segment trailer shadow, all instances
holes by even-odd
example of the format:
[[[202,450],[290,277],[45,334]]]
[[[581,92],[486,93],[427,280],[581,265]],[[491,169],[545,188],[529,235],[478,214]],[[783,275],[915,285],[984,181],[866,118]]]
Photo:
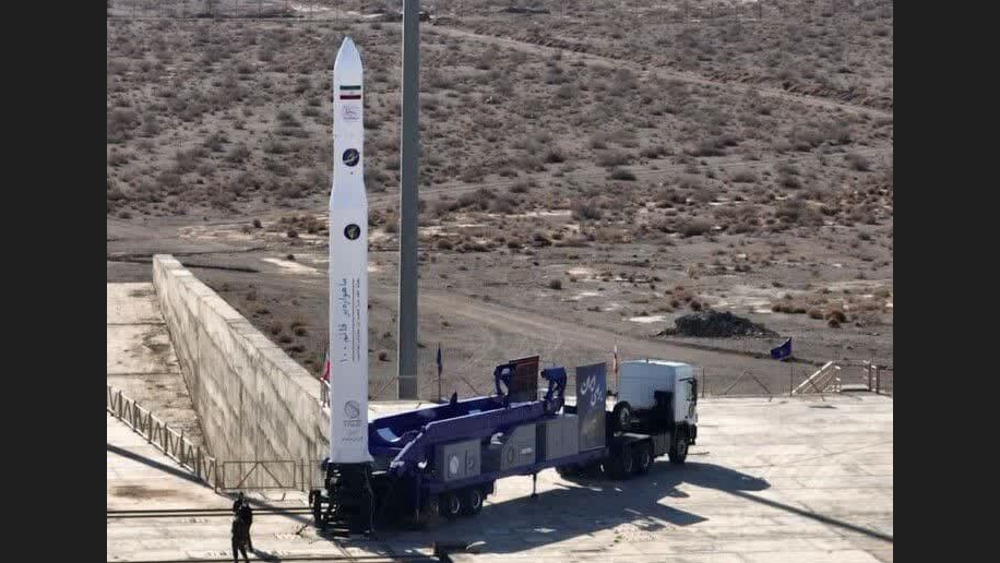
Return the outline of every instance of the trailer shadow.
[[[477,517],[441,522],[415,535],[403,533],[391,539],[391,543],[401,547],[410,540],[426,546],[429,538],[436,538],[438,543],[457,546],[483,542],[483,551],[491,553],[514,553],[625,525],[630,535],[655,532],[671,526],[686,527],[704,522],[708,518],[670,506],[669,499],[687,497],[686,493],[678,489],[681,483],[728,492],[747,492],[764,490],[770,486],[766,481],[717,465],[691,462],[682,467],[661,462],[654,465],[649,474],[622,481],[588,478],[564,479],[539,481],[538,497],[532,499],[529,493],[497,503],[488,503]],[[500,481],[497,485],[499,493],[503,493],[506,482]],[[523,481],[516,486],[523,487]]]

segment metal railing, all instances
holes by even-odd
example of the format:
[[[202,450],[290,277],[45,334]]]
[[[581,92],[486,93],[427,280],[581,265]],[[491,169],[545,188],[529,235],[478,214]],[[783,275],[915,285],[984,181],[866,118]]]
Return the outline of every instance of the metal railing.
[[[760,379],[755,376],[749,371],[745,371],[728,386],[721,394],[724,395],[728,395],[742,380],[747,379],[752,380],[763,390],[765,395],[769,396],[773,396],[773,394],[768,387],[761,382]]]
[[[226,490],[308,490],[303,488],[305,467],[304,461],[284,460],[256,460],[250,461],[234,460],[221,462],[218,483],[218,489]]]
[[[871,362],[854,362],[830,361],[819,368],[788,363],[788,371],[784,376],[777,371],[755,372],[745,371],[735,378],[730,374],[714,374],[704,367],[699,372],[699,392],[701,396],[758,397],[792,396],[809,394],[820,395],[851,391],[866,391],[889,396],[893,396],[893,367],[881,366]]]
[[[894,371],[892,367],[883,367],[875,365],[870,376],[871,382],[869,388],[876,393],[890,396],[894,396],[893,391],[893,387]]]
[[[841,380],[837,374],[842,368],[834,362],[829,361],[811,375],[804,381],[790,391],[790,395],[810,393],[823,393],[831,391],[836,392],[840,392]]]
[[[307,493],[313,489],[322,488],[325,475],[320,468],[321,459],[307,459],[285,460],[230,460],[219,462],[217,489],[221,491],[299,491]]]
[[[202,448],[185,438],[183,432],[174,429],[120,390],[108,384],[106,402],[107,412],[120,420],[164,453],[211,487],[217,492],[263,490],[295,490],[307,492],[322,485],[323,477],[319,459],[272,460],[229,460],[221,461],[203,452]]]
[[[218,490],[218,464],[215,458],[204,453],[201,447],[194,444],[184,437],[183,430],[177,431],[146,409],[114,387],[107,385],[107,397],[106,406],[107,412],[120,420],[168,456],[190,471],[199,479]]]
[[[287,0],[233,0],[226,2],[218,0],[114,0],[108,4],[108,17],[139,19],[144,18],[271,18],[291,18],[312,19],[317,17],[330,18],[331,14],[338,19],[343,17],[344,8],[339,6],[297,5]]]

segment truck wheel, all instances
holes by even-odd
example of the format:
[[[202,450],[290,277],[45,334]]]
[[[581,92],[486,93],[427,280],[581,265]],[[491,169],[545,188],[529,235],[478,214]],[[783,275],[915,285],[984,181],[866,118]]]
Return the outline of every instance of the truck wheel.
[[[454,493],[443,493],[440,498],[439,510],[441,515],[448,519],[454,519],[458,517],[462,514],[462,502],[460,497]]]
[[[623,474],[623,478],[628,478],[635,472],[635,468],[634,457],[628,452],[623,452],[623,455],[621,457],[621,467]]]
[[[615,405],[613,412],[613,417],[615,429],[622,432],[628,431],[631,425],[631,418],[632,416],[631,409],[628,403],[623,402]]]
[[[637,449],[635,453],[635,466],[637,474],[644,474],[648,472],[652,465],[653,460],[650,446],[647,444],[642,444]]]
[[[688,440],[687,431],[684,429],[679,429],[675,432],[671,446],[668,452],[669,460],[675,464],[684,464],[688,453]]]
[[[470,487],[465,492],[463,496],[461,510],[463,514],[471,516],[480,513],[484,504],[484,496],[481,490],[476,487]]]

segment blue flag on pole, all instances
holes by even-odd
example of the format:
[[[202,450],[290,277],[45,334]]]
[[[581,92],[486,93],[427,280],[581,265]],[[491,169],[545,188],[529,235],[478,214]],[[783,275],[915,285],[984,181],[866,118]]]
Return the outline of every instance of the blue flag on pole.
[[[770,352],[772,358],[777,360],[781,360],[785,358],[790,357],[792,353],[792,340],[793,339],[789,338],[779,346],[771,349]]]
[[[439,377],[440,376],[442,372],[442,356],[440,343],[439,345],[436,356],[436,361],[438,373]]]

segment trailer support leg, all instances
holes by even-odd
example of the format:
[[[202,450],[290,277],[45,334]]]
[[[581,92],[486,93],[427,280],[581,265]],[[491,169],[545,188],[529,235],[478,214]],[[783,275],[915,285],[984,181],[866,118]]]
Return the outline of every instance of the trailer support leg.
[[[533,473],[532,476],[532,493],[530,498],[533,498],[531,499],[537,498],[537,494],[536,490],[537,484],[537,473]]]

